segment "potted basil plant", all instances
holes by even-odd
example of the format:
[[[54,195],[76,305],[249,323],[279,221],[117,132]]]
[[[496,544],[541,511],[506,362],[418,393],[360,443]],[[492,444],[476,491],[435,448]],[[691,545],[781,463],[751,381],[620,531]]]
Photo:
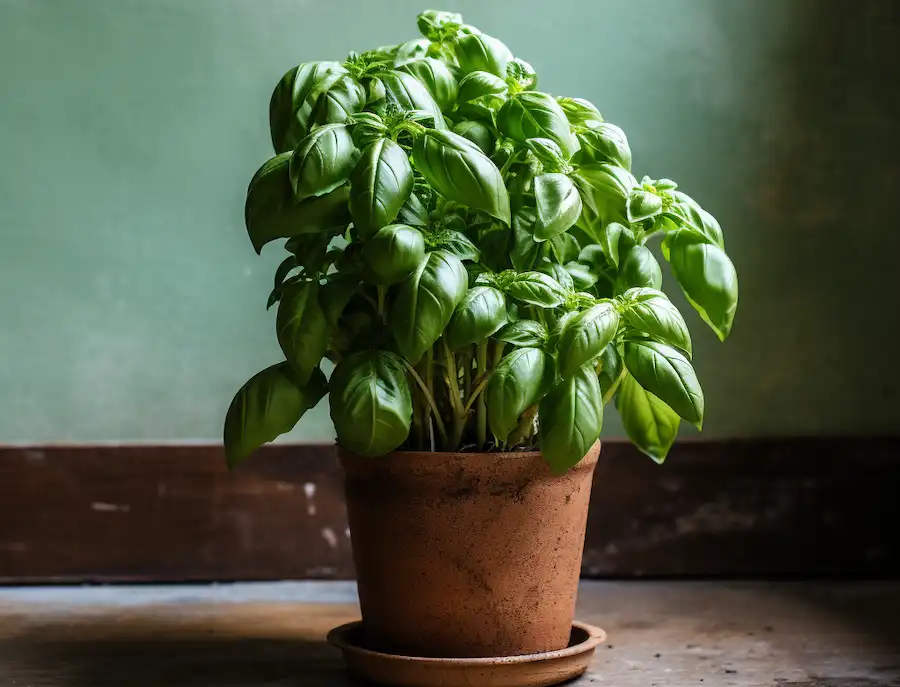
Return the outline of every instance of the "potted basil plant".
[[[718,222],[669,178],[635,177],[627,136],[585,99],[553,96],[539,88],[536,71],[499,41],[464,22],[459,14],[429,10],[417,18],[422,38],[349,56],[345,61],[307,62],[289,70],[275,87],[269,109],[274,154],[251,179],[246,202],[246,226],[254,249],[283,238],[287,255],[277,270],[268,305],[277,307],[276,336],[286,359],[256,374],[238,391],[226,415],[223,444],[231,467],[291,427],[327,395],[346,481],[349,514],[365,632],[375,646],[416,656],[505,656],[565,648],[572,624],[592,473],[597,460],[604,407],[614,402],[629,437],[642,452],[662,463],[684,421],[701,427],[705,399],[691,363],[692,343],[684,318],[663,290],[656,245],[694,309],[722,340],[730,333],[737,303],[737,279]]]

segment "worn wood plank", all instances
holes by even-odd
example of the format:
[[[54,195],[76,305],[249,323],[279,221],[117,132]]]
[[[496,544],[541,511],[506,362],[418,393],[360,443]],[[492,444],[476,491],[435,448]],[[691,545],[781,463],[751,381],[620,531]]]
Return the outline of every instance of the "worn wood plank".
[[[0,579],[8,582],[350,578],[353,572],[339,470],[330,445],[273,445],[233,474],[225,470],[221,447],[204,445],[168,446],[90,446],[0,447]],[[681,442],[665,466],[659,467],[622,442],[605,443],[595,478],[583,570],[588,576],[730,575],[753,576],[841,575],[880,576],[900,573],[900,543],[890,529],[900,518],[900,460],[897,439],[774,440]]]
[[[329,628],[359,617],[351,587],[319,582],[300,587],[293,583],[207,587],[171,587],[156,591],[140,588],[50,590],[33,595],[33,590],[0,590],[0,684],[39,687],[92,687],[106,685],[141,687],[350,687],[338,654],[322,641]],[[573,684],[682,687],[691,686],[869,687],[900,685],[900,583],[817,583],[645,582],[583,582],[578,607],[578,617],[608,629],[608,644],[599,649],[588,674]]]

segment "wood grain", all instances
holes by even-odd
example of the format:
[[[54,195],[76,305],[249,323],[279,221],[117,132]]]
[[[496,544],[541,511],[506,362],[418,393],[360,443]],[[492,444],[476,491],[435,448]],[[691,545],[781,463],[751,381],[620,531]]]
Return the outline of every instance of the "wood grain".
[[[246,580],[353,577],[353,570],[339,470],[332,447],[320,445],[273,445],[232,474],[225,470],[221,447],[202,445],[161,446],[80,446],[0,447],[0,582]],[[605,443],[595,476],[583,570],[587,576],[886,576],[900,574],[900,542],[891,530],[900,519],[900,456],[895,439],[773,440],[680,442],[665,466],[659,467],[622,442]]]

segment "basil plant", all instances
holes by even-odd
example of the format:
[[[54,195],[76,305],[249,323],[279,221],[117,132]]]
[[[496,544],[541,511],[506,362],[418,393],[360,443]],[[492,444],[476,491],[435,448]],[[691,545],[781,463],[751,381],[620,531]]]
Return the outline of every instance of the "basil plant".
[[[239,390],[228,411],[223,435],[231,466],[290,428],[327,394],[339,444],[354,452],[374,458],[398,449],[498,452],[537,447],[555,471],[576,465],[600,435],[604,406],[614,401],[629,438],[648,456],[662,463],[683,420],[701,426],[705,399],[691,363],[691,336],[680,312],[661,289],[661,268],[649,246],[661,238],[661,253],[688,300],[721,340],[729,334],[737,305],[737,277],[717,221],[670,179],[636,178],[627,136],[585,99],[553,96],[539,89],[536,71],[498,40],[467,24],[455,13],[428,10],[417,17],[422,38],[349,56],[344,62],[307,62],[285,73],[269,102],[274,156],[252,177],[246,202],[246,227],[256,252],[269,242],[285,238],[286,259],[278,267],[268,305],[277,306],[276,335],[286,359],[256,374]],[[335,365],[329,379],[322,367],[326,359]]]

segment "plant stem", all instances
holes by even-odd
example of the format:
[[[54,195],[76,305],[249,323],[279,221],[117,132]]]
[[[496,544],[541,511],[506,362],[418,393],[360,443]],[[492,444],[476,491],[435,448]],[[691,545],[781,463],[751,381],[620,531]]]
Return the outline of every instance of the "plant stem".
[[[401,361],[413,377],[423,394],[427,404],[423,419],[423,425],[428,426],[429,422],[430,414],[433,413],[436,426],[441,437],[445,442],[447,437],[446,429],[440,416],[432,392],[427,384],[413,367],[405,359]],[[426,376],[431,377],[430,371],[432,366],[429,364],[427,368]],[[430,363],[430,353],[428,362]]]
[[[538,405],[534,405],[526,409],[522,415],[516,428],[511,434],[508,440],[509,447],[513,447],[520,443],[530,432],[534,425],[534,418],[538,409]]]
[[[442,347],[444,352],[447,368],[447,382],[450,401],[454,412],[454,417],[453,432],[450,443],[447,447],[448,450],[456,450],[459,446],[462,436],[465,424],[466,414],[460,394],[458,372],[455,357],[446,342],[442,339]]]
[[[484,395],[481,393],[482,385],[486,385],[487,375],[487,357],[488,341],[486,340],[478,344],[476,355],[476,371],[479,377],[485,378],[469,399],[470,406],[473,398],[477,398],[478,401],[476,413],[476,439],[479,449],[483,450],[486,446],[487,440],[487,410]]]
[[[603,397],[602,402],[604,406],[609,403],[627,373],[627,369],[626,369],[623,364],[623,368],[618,376],[607,392]]]
[[[377,289],[377,313],[381,319],[383,324],[387,324],[387,318],[385,308],[385,298],[386,300],[387,287],[378,284]]]

